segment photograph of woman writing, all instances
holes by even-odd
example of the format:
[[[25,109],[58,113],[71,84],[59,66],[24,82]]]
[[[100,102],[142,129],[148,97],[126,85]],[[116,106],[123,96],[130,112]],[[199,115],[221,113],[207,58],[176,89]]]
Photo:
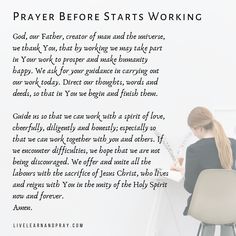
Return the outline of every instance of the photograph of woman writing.
[[[199,140],[187,148],[186,155],[185,170],[179,163],[175,163],[174,169],[181,171],[185,176],[184,184],[184,188],[191,194],[193,193],[194,187],[198,177],[201,171],[205,169],[218,169],[222,168],[227,169],[236,169],[236,140],[227,137],[221,124],[216,120],[214,118],[211,112],[207,108],[203,107],[195,107],[190,113],[188,117],[188,124],[191,129],[193,133]],[[232,236],[232,231],[229,226],[221,226],[221,235],[228,236]],[[213,236],[215,231],[215,226],[209,224],[203,236]],[[183,214],[187,215],[191,199],[191,196],[190,196]]]

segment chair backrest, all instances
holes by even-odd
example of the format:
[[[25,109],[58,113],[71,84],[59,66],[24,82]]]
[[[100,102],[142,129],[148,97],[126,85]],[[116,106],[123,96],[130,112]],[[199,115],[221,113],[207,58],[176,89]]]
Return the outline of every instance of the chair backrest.
[[[197,180],[192,197],[189,209],[188,214],[197,219],[205,223],[210,224],[227,224],[236,223],[236,170],[214,169],[206,169],[201,172]]]

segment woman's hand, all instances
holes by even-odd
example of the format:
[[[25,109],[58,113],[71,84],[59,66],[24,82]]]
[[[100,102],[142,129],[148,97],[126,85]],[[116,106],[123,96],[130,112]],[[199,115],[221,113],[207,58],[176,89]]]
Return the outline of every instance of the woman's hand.
[[[175,171],[179,171],[182,175],[184,175],[184,171],[185,171],[183,164],[183,158],[177,158],[175,162],[171,165],[170,169]]]

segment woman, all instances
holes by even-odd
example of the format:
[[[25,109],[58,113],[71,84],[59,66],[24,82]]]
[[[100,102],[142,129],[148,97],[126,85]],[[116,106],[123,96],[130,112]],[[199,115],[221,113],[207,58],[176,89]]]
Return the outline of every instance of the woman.
[[[200,139],[195,143],[188,147],[186,153],[185,174],[185,178],[184,187],[188,192],[192,194],[194,189],[195,184],[199,175],[202,170],[207,169],[218,169],[222,168],[227,169],[236,169],[236,139],[229,139],[226,135],[220,123],[215,120],[212,114],[207,108],[203,107],[195,107],[190,113],[188,117],[188,124],[192,130],[194,135]],[[227,226],[222,226],[221,231],[221,235],[230,236],[232,235],[232,229]],[[210,236],[214,235],[215,227],[209,224],[204,235]],[[188,200],[187,206],[184,211],[184,215],[187,215],[188,210],[191,199],[191,195]],[[175,168],[182,172],[184,171],[183,168],[176,164]]]

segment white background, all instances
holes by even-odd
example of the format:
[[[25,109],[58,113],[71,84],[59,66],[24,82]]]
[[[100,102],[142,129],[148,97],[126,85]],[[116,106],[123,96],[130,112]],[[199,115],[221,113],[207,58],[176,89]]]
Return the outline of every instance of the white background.
[[[208,106],[227,129],[228,133],[235,136],[235,111],[236,107],[235,103],[236,33],[235,29],[236,21],[235,11],[236,7],[235,1],[202,1],[121,1],[106,1],[8,1],[1,4],[1,91],[0,95],[1,107],[1,185],[0,199],[1,204],[0,231],[2,235],[12,236],[31,235],[76,235],[91,236],[95,235],[108,236],[143,236],[147,231],[153,201],[156,196],[153,191],[136,191],[130,190],[117,192],[111,191],[69,192],[65,201],[59,205],[55,202],[47,202],[37,207],[30,213],[17,213],[12,211],[11,192],[11,136],[11,113],[17,111],[48,112],[52,110],[60,112],[74,112],[76,107],[77,111],[89,112],[94,110],[109,111],[115,109],[120,112],[127,112],[137,104],[136,111],[159,110],[165,112],[167,120],[163,129],[167,134],[169,141],[176,149],[180,141],[189,131],[186,122],[187,113],[196,105]],[[21,32],[28,31],[33,33],[58,31],[65,32],[120,32],[132,31],[138,33],[162,33],[166,35],[165,49],[161,61],[156,62],[161,69],[160,84],[161,91],[158,99],[138,100],[131,98],[125,101],[113,99],[108,99],[93,101],[86,98],[82,101],[74,99],[52,99],[48,101],[44,98],[31,100],[23,98],[11,98],[11,57],[12,33],[17,31]],[[149,11],[157,11],[172,13],[201,12],[202,16],[202,22],[151,22],[147,20],[133,22],[61,22],[57,21],[51,22],[14,22],[12,18],[13,11],[28,13],[52,12],[56,14],[60,11],[76,13],[85,12],[95,12],[102,13],[106,11],[124,13],[145,13]],[[159,222],[162,222],[162,235],[188,235],[196,233],[197,222],[182,216],[182,211],[185,204],[186,195],[181,184],[179,184],[180,191],[176,186],[170,191],[176,206],[180,230],[176,230],[175,219],[167,203],[166,211],[161,211]],[[52,230],[42,229],[31,229],[13,230],[11,224],[16,221],[82,221],[86,226],[81,230],[56,229]]]

